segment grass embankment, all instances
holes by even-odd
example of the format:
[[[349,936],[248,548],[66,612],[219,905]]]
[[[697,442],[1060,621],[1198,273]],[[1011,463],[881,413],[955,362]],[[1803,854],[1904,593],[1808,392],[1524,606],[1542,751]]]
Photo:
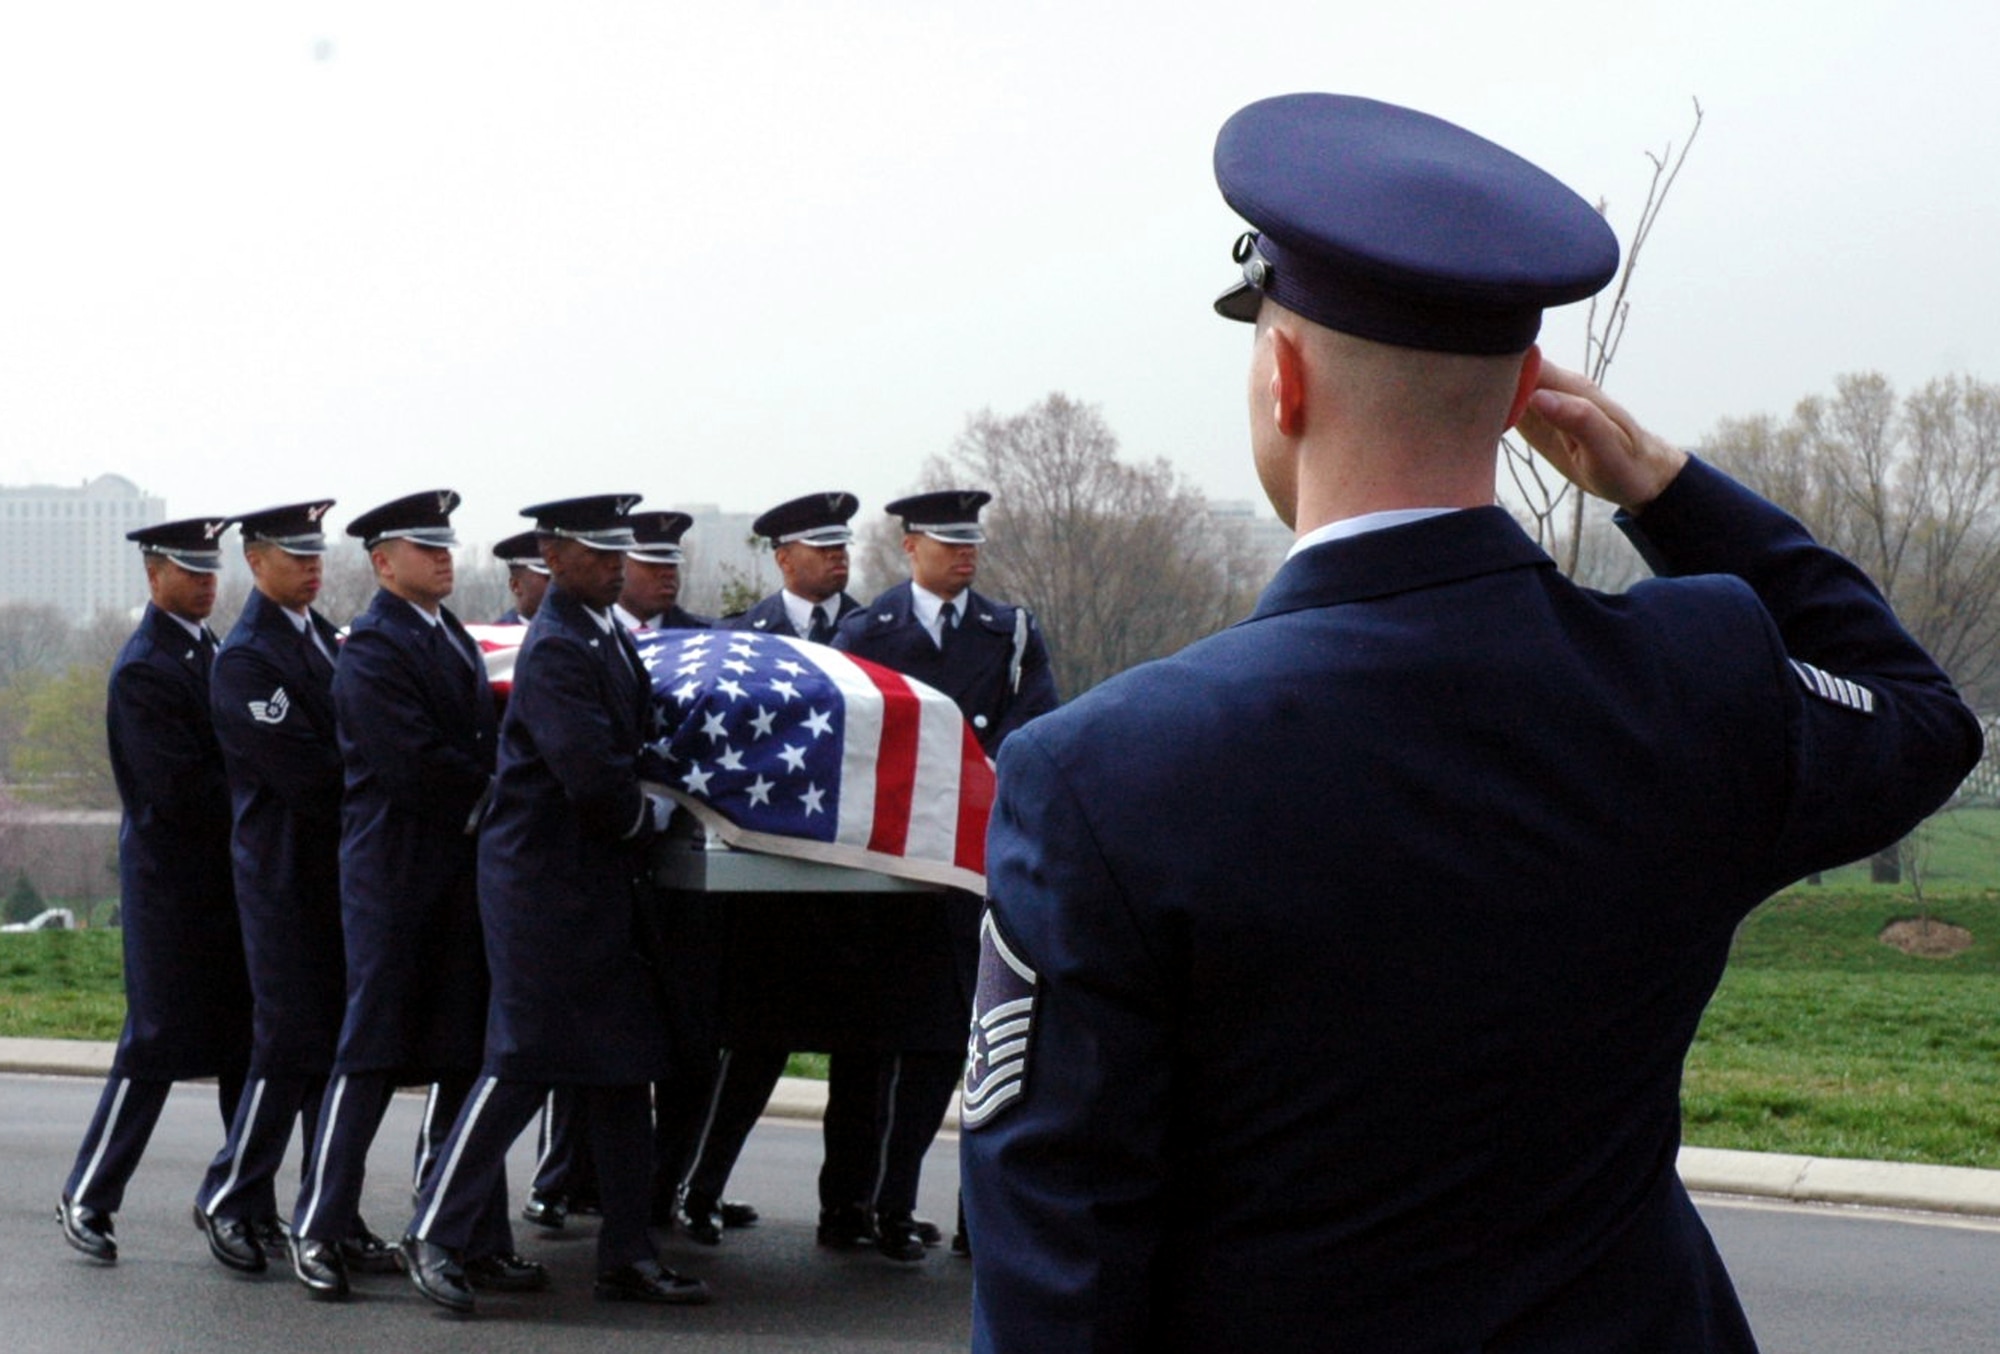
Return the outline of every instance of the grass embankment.
[[[1761,907],[1742,925],[1731,962],[1690,1054],[1683,1096],[1687,1142],[1704,1146],[2000,1168],[2000,810],[1963,810],[1932,820],[1920,848],[1928,911],[1934,919],[1970,930],[1972,945],[1948,959],[1913,958],[1877,939],[1887,922],[1919,912],[1911,887],[1869,885],[1866,865],[1830,872],[1820,886],[1798,886]],[[118,933],[97,931],[0,936],[0,1035],[115,1039],[123,1018]],[[806,1053],[793,1058],[792,1073],[825,1077],[825,1057]]]

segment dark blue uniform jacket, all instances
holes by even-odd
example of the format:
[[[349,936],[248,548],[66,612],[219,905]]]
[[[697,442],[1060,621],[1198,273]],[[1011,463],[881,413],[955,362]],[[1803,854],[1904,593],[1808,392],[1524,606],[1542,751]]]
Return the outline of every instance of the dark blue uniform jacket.
[[[1696,462],[1627,528],[1662,578],[1610,597],[1573,587],[1499,507],[1462,512],[1307,549],[1280,569],[1252,618],[1169,659],[1127,672],[1018,734],[1004,751],[988,858],[992,919],[1036,984],[1024,1093],[961,1140],[975,1249],[976,1350],[1124,1350],[1669,1352],[1754,1349],[1727,1275],[1675,1172],[1681,1063],[1743,915],[1789,881],[1896,841],[1952,792],[1981,750],[1977,722],[1858,570],[1813,543],[1797,522]]]
[[[497,791],[479,846],[479,898],[492,983],[484,1070],[501,1079],[537,1083],[618,1085],[650,1081],[666,1074],[666,1021],[635,943],[635,883],[647,864],[646,834],[629,835],[641,816],[641,745],[657,736],[651,689],[626,630],[615,624],[607,635],[574,598],[553,585],[528,630],[516,660],[512,693],[502,722]]]
[[[346,1004],[339,896],[339,815],[342,775],[331,692],[332,668],[280,608],[254,590],[213,664],[211,697],[216,733],[224,755],[234,814],[232,849],[237,900],[255,1005],[255,1043],[250,1074],[324,1076],[331,1067]],[[315,611],[309,617],[329,653],[338,654],[338,632]]]
[[[116,1074],[168,1081],[243,1071],[250,1049],[251,1003],[230,865],[230,800],[209,706],[208,662],[199,642],[167,614],[150,605],[112,667],[106,704],[110,762],[123,806],[119,841],[120,909],[127,1004],[126,1022],[113,1063]]]
[[[958,599],[965,607],[962,619],[942,650],[934,644],[912,611],[911,584],[907,581],[889,588],[866,607],[843,617],[832,646],[881,664],[953,697],[990,758],[1009,734],[1032,719],[1056,707],[1058,696],[1039,627],[1030,623],[1016,691],[1011,674],[1017,607],[993,601],[968,588]]]
[[[341,888],[348,1000],[336,1071],[398,1071],[410,1080],[431,1081],[446,1072],[475,1072],[480,1068],[488,993],[476,898],[477,838],[470,821],[487,800],[495,762],[497,710],[476,645],[447,608],[434,626],[406,601],[379,590],[368,609],[351,624],[333,685],[346,788],[342,807]]]

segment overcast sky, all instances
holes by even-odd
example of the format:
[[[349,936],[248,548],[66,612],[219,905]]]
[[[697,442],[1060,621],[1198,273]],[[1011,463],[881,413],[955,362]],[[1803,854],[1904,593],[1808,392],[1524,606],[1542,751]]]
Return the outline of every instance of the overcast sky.
[[[1212,497],[1255,498],[1242,430],[1246,329],[1211,315],[1239,224],[1218,198],[1209,163],[1215,129],[1238,106],[1267,94],[1319,88],[1406,103],[1457,121],[1533,159],[1596,201],[1627,240],[1658,153],[1686,139],[1697,97],[1708,117],[1637,275],[1630,328],[1609,385],[1650,424],[1691,444],[1723,416],[1783,411],[1845,370],[1880,369],[1904,388],[1955,371],[2000,381],[2000,198],[1993,141],[2000,126],[2000,11],[1971,3],[1514,3],[1001,4],[739,3],[90,3],[8,5],[0,37],[0,483],[75,483],[107,470],[128,475],[183,517],[333,495],[336,524],[398,493],[446,485],[462,490],[461,534],[485,541],[519,528],[520,505],[584,492],[639,491],[656,507],[705,501],[750,511],[811,489],[852,488],[872,515],[983,407],[1011,414],[1055,390],[1100,407],[1130,456],[1167,456]],[[1543,333],[1553,359],[1580,363],[1581,315],[1555,313]]]

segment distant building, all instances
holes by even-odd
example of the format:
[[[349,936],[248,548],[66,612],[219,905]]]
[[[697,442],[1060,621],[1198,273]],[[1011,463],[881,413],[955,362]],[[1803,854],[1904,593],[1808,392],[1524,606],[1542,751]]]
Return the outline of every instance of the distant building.
[[[124,538],[128,531],[165,521],[164,500],[146,495],[128,479],[105,473],[75,489],[43,485],[0,488],[0,602],[33,602],[51,604],[75,621],[86,620],[101,610],[129,611],[143,602],[147,593],[139,552]]]
[[[1260,514],[1251,500],[1209,500],[1207,506],[1209,519],[1216,528],[1233,534],[1249,556],[1261,566],[1263,576],[1267,578],[1282,565],[1295,539],[1293,531],[1275,516]]]
[[[730,609],[723,603],[733,589],[741,604],[756,600],[780,587],[778,571],[767,547],[760,545],[751,528],[758,513],[725,511],[715,504],[676,505],[695,519],[682,538],[687,562],[683,565],[681,605],[700,614],[719,615]]]

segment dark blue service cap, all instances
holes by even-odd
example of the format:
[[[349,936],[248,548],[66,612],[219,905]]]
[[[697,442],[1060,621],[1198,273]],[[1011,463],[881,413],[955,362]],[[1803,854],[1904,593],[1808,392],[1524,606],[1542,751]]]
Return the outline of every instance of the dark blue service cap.
[[[493,553],[496,558],[511,568],[520,567],[545,575],[549,572],[541,557],[538,536],[534,530],[527,530],[504,539],[493,547]]]
[[[451,548],[459,543],[450,523],[450,515],[462,501],[458,493],[447,488],[411,494],[376,507],[352,520],[345,529],[348,535],[360,538],[369,551],[385,540],[407,539],[419,545],[436,548]]]
[[[1265,297],[1324,327],[1391,345],[1465,354],[1498,355],[1524,351],[1536,338],[1543,308],[1584,299],[1600,290],[1617,271],[1620,245],[1597,210],[1552,176],[1511,152],[1439,117],[1359,97],[1306,93],[1261,100],[1232,115],[1218,135],[1213,164],[1223,196],[1256,230],[1241,237],[1233,250],[1244,280],[1215,300],[1215,310],[1229,319],[1254,320]]]
[[[680,538],[693,521],[691,514],[672,510],[656,510],[634,514],[631,518],[635,547],[627,552],[630,559],[645,563],[679,565],[685,561]]]
[[[797,543],[823,548],[846,547],[854,538],[849,523],[858,510],[859,500],[855,495],[841,490],[804,495],[765,511],[752,524],[754,534],[768,539],[773,546]]]
[[[991,493],[977,490],[944,490],[905,497],[887,504],[884,511],[903,519],[905,534],[922,534],[948,544],[975,545],[983,543],[986,538],[978,519],[979,512],[991,499]]]
[[[635,494],[603,494],[555,501],[524,508],[520,514],[535,520],[537,533],[577,541],[594,549],[622,552],[630,551],[635,546],[630,513],[642,496]]]
[[[147,526],[127,533],[125,538],[138,544],[143,554],[158,555],[192,572],[218,574],[222,568],[220,539],[230,524],[229,518],[206,519],[186,519]]]
[[[245,545],[268,542],[293,555],[312,556],[325,554],[326,543],[322,528],[325,514],[335,500],[320,500],[268,508],[232,518],[240,529]]]

